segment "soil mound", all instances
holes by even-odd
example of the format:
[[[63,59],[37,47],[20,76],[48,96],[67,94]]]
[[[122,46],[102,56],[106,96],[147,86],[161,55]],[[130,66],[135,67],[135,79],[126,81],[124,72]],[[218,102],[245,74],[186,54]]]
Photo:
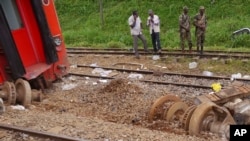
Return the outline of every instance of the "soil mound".
[[[106,92],[110,93],[121,94],[141,94],[142,92],[141,88],[137,85],[127,79],[119,78],[117,79],[115,79],[111,81],[108,85],[104,87],[101,91],[102,92],[106,93]]]

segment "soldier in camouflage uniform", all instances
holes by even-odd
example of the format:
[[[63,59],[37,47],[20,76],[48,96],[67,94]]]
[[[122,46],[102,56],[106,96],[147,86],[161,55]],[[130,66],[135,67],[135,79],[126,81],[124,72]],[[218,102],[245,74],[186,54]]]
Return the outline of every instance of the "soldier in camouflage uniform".
[[[203,54],[203,47],[205,39],[205,35],[207,23],[207,19],[205,14],[205,10],[204,6],[200,6],[199,11],[199,13],[195,15],[193,23],[195,27],[195,32],[197,44],[197,52],[201,54]]]
[[[191,54],[192,46],[191,36],[190,27],[190,18],[188,14],[188,7],[186,6],[183,7],[183,12],[179,17],[179,28],[180,28],[179,30],[180,34],[181,46],[182,52],[184,52],[185,42],[186,39],[188,41],[189,51]]]

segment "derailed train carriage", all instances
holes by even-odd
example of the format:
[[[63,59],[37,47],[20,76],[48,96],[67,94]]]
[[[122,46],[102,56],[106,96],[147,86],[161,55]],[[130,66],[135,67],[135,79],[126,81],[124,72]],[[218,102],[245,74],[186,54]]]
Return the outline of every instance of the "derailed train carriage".
[[[67,74],[68,64],[66,50],[54,3],[54,0],[0,0],[0,83],[1,89],[0,94],[1,98],[5,100],[10,104],[14,104],[18,103],[24,105],[30,104],[32,100],[41,98],[39,92],[33,92],[32,88],[41,89],[46,88],[52,82]]]

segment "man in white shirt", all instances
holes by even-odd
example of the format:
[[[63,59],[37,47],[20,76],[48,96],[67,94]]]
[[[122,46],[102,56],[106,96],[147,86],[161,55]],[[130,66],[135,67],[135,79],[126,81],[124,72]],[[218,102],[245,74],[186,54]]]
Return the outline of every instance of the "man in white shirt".
[[[160,35],[160,20],[158,16],[154,14],[154,12],[150,9],[148,12],[149,16],[147,20],[147,26],[149,26],[149,29],[151,36],[154,52],[161,53]]]
[[[139,58],[138,47],[138,38],[142,40],[144,47],[144,51],[148,52],[147,47],[147,43],[145,38],[142,33],[142,23],[140,17],[138,15],[137,11],[133,11],[131,16],[129,17],[128,22],[128,23],[130,27],[131,34],[133,38],[133,46],[135,53],[136,58],[139,59],[140,57]]]

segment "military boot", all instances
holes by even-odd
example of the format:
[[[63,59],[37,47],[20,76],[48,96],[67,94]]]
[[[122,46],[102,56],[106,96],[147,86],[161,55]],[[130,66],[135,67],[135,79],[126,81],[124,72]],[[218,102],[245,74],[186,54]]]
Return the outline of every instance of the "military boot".
[[[192,43],[187,44],[189,45],[189,53],[192,53]]]
[[[199,45],[198,47],[197,45],[197,53],[199,53],[200,49]]]
[[[201,54],[202,56],[203,52],[203,45],[201,45],[200,55]]]

